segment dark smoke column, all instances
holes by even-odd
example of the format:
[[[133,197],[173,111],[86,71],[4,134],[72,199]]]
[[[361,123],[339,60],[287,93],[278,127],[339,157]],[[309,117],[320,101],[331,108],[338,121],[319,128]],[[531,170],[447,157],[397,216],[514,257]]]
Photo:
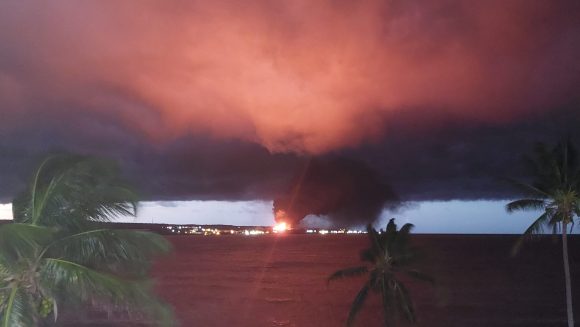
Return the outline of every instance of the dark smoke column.
[[[274,200],[273,211],[277,222],[285,222],[295,226],[307,215],[327,216],[336,227],[347,227],[374,222],[385,207],[396,207],[399,203],[399,199],[389,186],[383,182],[378,174],[364,163],[349,159],[333,157],[331,158],[317,158],[311,159],[301,174],[295,177],[286,194]]]

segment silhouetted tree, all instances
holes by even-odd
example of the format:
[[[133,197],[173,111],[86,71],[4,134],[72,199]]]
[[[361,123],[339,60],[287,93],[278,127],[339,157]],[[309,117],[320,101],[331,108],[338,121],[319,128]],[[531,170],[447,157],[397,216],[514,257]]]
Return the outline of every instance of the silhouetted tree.
[[[380,294],[382,300],[385,326],[395,323],[397,314],[402,313],[406,320],[410,322],[416,322],[415,312],[408,289],[399,279],[399,274],[404,274],[413,278],[425,281],[434,282],[430,277],[415,269],[410,268],[416,259],[416,252],[409,245],[409,234],[414,225],[406,223],[399,231],[393,219],[391,219],[384,232],[378,232],[371,226],[367,225],[367,233],[371,246],[361,252],[361,260],[369,264],[337,271],[329,277],[328,281],[340,278],[357,276],[368,274],[369,277],[354,299],[347,320],[347,326],[352,326],[355,318],[365,301],[370,291]]]
[[[535,151],[535,158],[528,159],[533,175],[533,182],[530,184],[515,182],[525,194],[525,198],[510,202],[505,206],[508,212],[523,210],[541,210],[542,214],[528,227],[514,247],[512,253],[516,254],[524,240],[534,235],[543,233],[545,226],[551,228],[553,233],[561,232],[566,294],[568,327],[573,327],[574,323],[572,304],[571,281],[568,255],[567,234],[567,225],[573,226],[575,217],[580,216],[580,169],[578,165],[576,153],[570,141],[564,141],[549,149],[543,144],[537,144]]]
[[[149,232],[105,229],[99,222],[108,221],[118,215],[135,215],[137,195],[119,178],[118,169],[112,162],[89,157],[63,155],[50,157],[44,161],[35,172],[28,190],[13,201],[14,222],[0,227],[0,327],[34,326],[51,317],[56,321],[59,307],[64,303],[94,304],[137,311],[149,315],[163,325],[172,324],[172,314],[168,307],[154,296],[147,275],[152,256],[168,251],[170,245],[163,237]]]

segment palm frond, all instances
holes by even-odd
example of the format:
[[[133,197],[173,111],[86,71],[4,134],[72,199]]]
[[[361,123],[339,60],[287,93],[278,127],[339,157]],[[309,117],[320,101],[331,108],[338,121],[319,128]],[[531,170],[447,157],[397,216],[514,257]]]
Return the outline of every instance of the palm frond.
[[[11,271],[9,267],[11,266],[7,264],[7,260],[3,257],[1,253],[0,254],[0,285],[2,285],[2,281],[9,275],[10,275]]]
[[[415,249],[410,246],[410,234],[413,224],[406,224],[398,231],[395,222],[391,218],[385,231],[378,232],[369,225],[367,230],[370,243],[370,247],[361,252],[361,260],[375,265],[369,269],[365,266],[356,267],[340,270],[331,275],[328,280],[359,275],[369,273],[369,278],[357,295],[350,309],[347,325],[352,325],[354,318],[364,302],[370,289],[382,296],[383,310],[385,314],[385,324],[390,326],[390,320],[397,309],[401,310],[409,321],[415,321],[414,310],[407,291],[403,284],[395,280],[396,276],[400,273],[404,273],[416,279],[433,282],[429,276],[413,269],[403,269],[416,258]]]
[[[123,215],[134,215],[136,211],[137,195],[119,176],[119,169],[113,162],[86,156],[63,155],[51,157],[43,162],[36,172],[31,186],[28,192],[21,195],[14,201],[13,209],[16,221],[26,221],[51,226],[72,227],[80,230],[87,221],[107,221],[116,216]]]
[[[580,217],[580,203],[578,203],[575,207],[574,205],[573,212],[576,217]]]
[[[380,272],[376,269],[371,269],[373,270],[370,270],[368,281],[368,284],[372,290],[377,291],[381,280]]]
[[[0,226],[0,255],[7,266],[12,262],[21,257],[30,257],[39,247],[49,243],[54,232],[54,230],[46,227],[27,224],[13,223]]]
[[[128,296],[127,292],[132,291],[133,285],[112,275],[98,272],[80,264],[62,259],[52,258],[43,258],[41,268],[42,282],[46,289],[65,289],[67,294],[75,295],[75,297],[83,301],[87,301],[95,297],[108,300],[121,300]]]
[[[365,284],[359,291],[352,304],[348,315],[347,322],[347,326],[352,326],[356,317],[356,316],[360,310],[366,299],[370,288],[368,284]]]
[[[382,277],[380,283],[380,287],[383,312],[384,326],[387,327],[391,324],[393,312],[391,312],[392,302],[392,293],[388,285],[389,279],[384,276]]]
[[[528,228],[524,231],[523,236],[531,236],[541,234],[544,232],[543,226],[547,225],[548,222],[552,215],[551,216],[549,212],[545,212],[537,218]]]
[[[24,223],[28,222],[31,216],[29,202],[30,204],[30,194],[26,192],[17,195],[12,203],[12,207],[13,221],[17,223]]]
[[[59,175],[52,178],[46,187],[40,190],[38,190],[33,198],[31,214],[31,224],[37,224],[39,220],[42,216],[46,208],[49,204],[52,198],[60,196],[61,195],[55,193],[59,192],[59,188],[61,187],[60,182],[64,177],[63,175]]]
[[[371,248],[370,249],[375,257],[379,255],[384,252],[384,248],[381,242],[381,237],[377,230],[375,229],[369,224],[366,228],[367,230],[367,235],[371,244]]]
[[[558,224],[562,223],[563,222],[565,218],[565,214],[564,214],[561,212],[555,212],[555,213],[551,215],[549,221],[548,219],[547,225],[552,226],[553,230],[554,235],[555,234],[559,232],[559,229]]]
[[[403,225],[400,230],[384,236],[387,238],[387,243],[389,246],[391,256],[402,264],[406,264],[410,262],[414,258],[414,254],[409,247],[410,233],[414,226],[413,224],[408,223]]]
[[[51,258],[44,258],[40,269],[43,288],[60,290],[70,299],[77,299],[82,302],[94,301],[108,303],[114,306],[122,306],[128,309],[138,311],[157,319],[164,324],[171,324],[172,314],[168,307],[154,297],[150,282],[143,280],[132,280],[122,279],[110,274],[103,273],[73,262],[61,259]]]
[[[113,218],[120,216],[135,216],[137,208],[137,194],[130,188],[124,185],[113,184],[111,185],[102,185],[96,188],[91,189],[91,193],[79,201],[77,205],[80,214],[93,221],[109,221]]]
[[[405,285],[395,280],[394,281],[394,291],[398,301],[397,302],[404,314],[406,318],[409,322],[414,323],[416,319],[414,307],[411,301],[410,295]]]
[[[357,266],[359,267],[345,268],[347,269],[338,270],[328,277],[327,282],[329,282],[336,279],[340,279],[350,277],[354,277],[363,275],[367,273],[368,273],[368,268],[365,266]]]
[[[408,236],[414,227],[414,225],[410,223],[406,223],[399,229],[398,234],[399,236],[403,236],[404,237]]]
[[[60,257],[80,264],[103,269],[107,267],[122,273],[132,272],[134,274],[141,274],[146,273],[153,256],[168,252],[171,244],[162,236],[154,233],[140,231],[101,229],[96,229],[69,235],[58,239],[48,247],[48,254],[56,257]]]
[[[397,232],[397,226],[394,218],[391,218],[388,223],[385,231],[387,232],[385,233],[393,233]]]
[[[118,168],[112,162],[83,156],[60,155],[47,158],[35,172],[28,190],[17,197],[13,204],[14,223],[0,226],[0,296],[0,321],[11,327],[31,326],[37,323],[38,299],[53,299],[53,312],[56,319],[57,303],[97,303],[139,311],[156,319],[159,325],[172,325],[172,311],[154,296],[152,286],[145,274],[153,256],[169,250],[169,243],[160,235],[142,232],[96,228],[97,222],[106,221],[117,215],[135,215],[137,206],[137,194],[121,180]],[[23,282],[18,276],[31,276]]]
[[[35,309],[33,308],[32,301],[29,294],[16,286],[13,286],[10,291],[3,308],[0,312],[0,327],[30,326],[34,326],[34,317],[36,317]]]
[[[382,247],[383,252],[392,252],[393,248],[393,243],[396,243],[397,233],[398,235],[397,226],[394,218],[391,218],[388,223],[386,227],[385,231],[380,234],[380,243]]]
[[[545,212],[537,218],[524,232],[522,235],[516,242],[512,248],[511,255],[514,256],[518,253],[525,240],[533,236],[539,234],[543,234],[544,230],[543,226],[547,224],[547,223],[550,218],[549,212]]]
[[[557,222],[552,223],[552,221],[548,224],[552,226],[552,232],[553,236],[554,236],[559,233],[560,233],[560,224]]]
[[[545,208],[546,204],[546,200],[536,199],[522,199],[516,200],[511,202],[506,205],[506,210],[509,214],[515,211],[536,210],[541,210]]]

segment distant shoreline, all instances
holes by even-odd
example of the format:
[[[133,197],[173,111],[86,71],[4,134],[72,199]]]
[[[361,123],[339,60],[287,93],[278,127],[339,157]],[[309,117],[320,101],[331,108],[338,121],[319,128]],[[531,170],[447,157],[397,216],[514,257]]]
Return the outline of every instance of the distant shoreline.
[[[210,225],[200,224],[178,224],[156,223],[138,223],[116,222],[101,223],[108,228],[117,229],[125,229],[149,231],[170,236],[210,236],[201,234],[169,233],[167,227],[172,226],[181,226],[187,228],[196,228],[200,227],[206,229],[215,229],[227,231],[232,230],[236,231],[253,230],[271,230],[273,226],[241,226],[221,224]],[[411,235],[446,236],[479,237],[483,236],[492,237],[516,237],[522,235],[511,233],[414,233]],[[295,234],[329,236],[338,236],[334,234],[322,235],[315,233],[306,233],[306,227],[285,232],[285,234]],[[0,225],[14,222],[11,219],[9,220],[0,220]],[[341,233],[337,235],[351,236],[362,235],[360,234],[349,234]],[[551,234],[537,235],[541,238],[554,236]],[[569,234],[572,238],[580,237],[580,234]],[[316,230],[326,230],[322,228],[312,228]],[[245,236],[240,231],[239,236]],[[224,236],[232,235],[228,234],[220,234]],[[253,236],[265,236],[263,235],[250,235]],[[270,232],[269,234],[275,234]]]

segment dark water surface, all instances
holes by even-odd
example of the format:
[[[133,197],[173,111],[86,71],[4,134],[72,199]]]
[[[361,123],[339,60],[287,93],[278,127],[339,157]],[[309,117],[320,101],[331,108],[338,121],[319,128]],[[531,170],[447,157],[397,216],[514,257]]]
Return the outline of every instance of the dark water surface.
[[[253,237],[233,236],[200,237],[184,236],[168,237],[174,245],[174,254],[158,261],[153,272],[160,295],[173,305],[182,326],[344,326],[350,304],[365,279],[359,278],[337,281],[327,285],[325,280],[334,270],[359,264],[359,251],[366,246],[366,236],[324,235],[273,235]],[[420,235],[413,235],[413,243],[426,252],[420,268],[438,280],[435,287],[416,281],[407,281],[416,307],[419,326],[565,326],[565,297],[560,243],[555,243],[548,237],[527,245],[515,259],[508,254],[516,237],[507,236]],[[381,326],[382,316],[378,297],[371,295],[357,320],[357,326]],[[580,304],[580,239],[576,237],[570,241],[571,264],[575,300]],[[580,322],[580,311],[576,311],[576,317]]]

